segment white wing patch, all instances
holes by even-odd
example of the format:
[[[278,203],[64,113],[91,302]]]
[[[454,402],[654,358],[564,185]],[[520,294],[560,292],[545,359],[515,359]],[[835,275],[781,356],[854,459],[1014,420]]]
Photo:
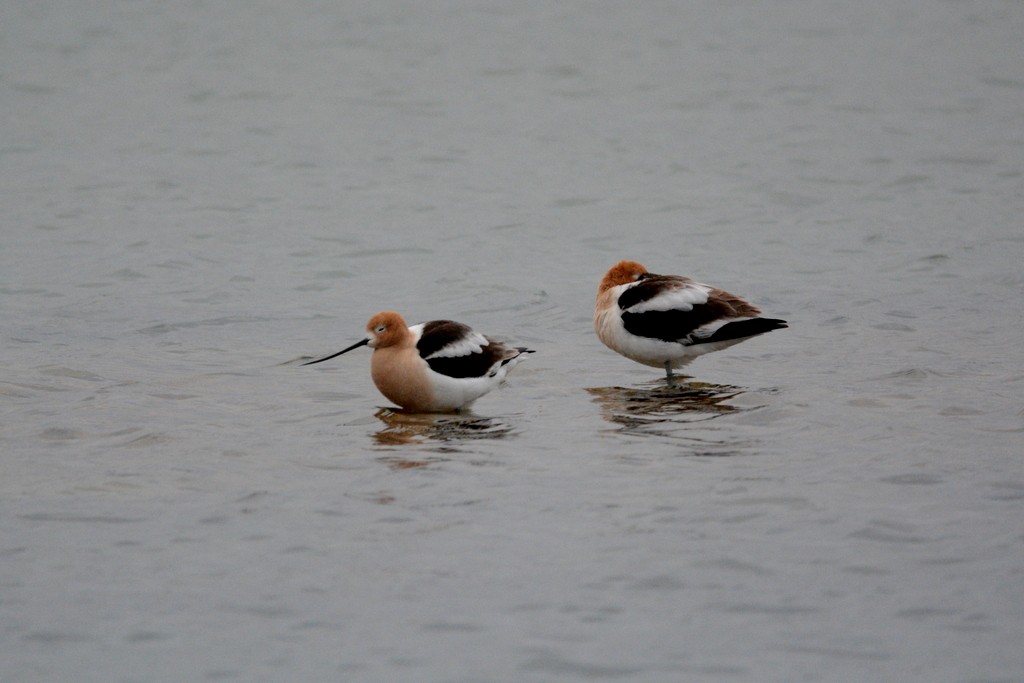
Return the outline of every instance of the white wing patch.
[[[671,310],[690,311],[695,306],[707,303],[712,287],[698,283],[690,283],[674,282],[666,285],[661,291],[651,298],[624,309],[631,313],[642,313],[652,311],[667,311]],[[625,285],[623,291],[635,284]]]
[[[441,358],[453,358],[467,356],[477,353],[481,353],[483,349],[489,342],[485,336],[470,329],[467,334],[449,343],[428,356],[424,359]]]
[[[413,345],[415,346],[419,341],[422,337],[423,331],[426,323],[420,323],[409,326],[409,330],[413,337]]]

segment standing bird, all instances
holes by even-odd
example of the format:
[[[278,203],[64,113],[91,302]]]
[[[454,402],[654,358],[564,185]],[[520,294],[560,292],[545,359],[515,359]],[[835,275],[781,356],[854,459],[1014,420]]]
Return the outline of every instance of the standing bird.
[[[664,368],[670,381],[673,369],[682,367],[700,355],[725,348],[751,337],[787,326],[787,321],[760,317],[761,310],[740,297],[682,276],[652,274],[639,262],[624,260],[612,267],[604,276],[598,288],[594,316],[596,334],[604,344],[621,355],[648,366]]]
[[[371,359],[371,376],[375,385],[384,396],[403,408],[415,412],[456,412],[468,407],[475,400],[503,383],[509,370],[533,350],[522,347],[510,347],[474,331],[465,324],[447,320],[438,320],[409,326],[397,312],[383,311],[372,316],[366,326],[368,337],[330,356],[307,362],[302,365],[319,363],[365,345],[374,350]]]

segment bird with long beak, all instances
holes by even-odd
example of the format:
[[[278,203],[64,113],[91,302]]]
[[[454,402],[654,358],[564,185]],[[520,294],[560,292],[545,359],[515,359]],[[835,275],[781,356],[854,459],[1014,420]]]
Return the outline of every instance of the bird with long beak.
[[[371,376],[376,387],[386,398],[405,409],[414,412],[450,412],[465,410],[477,399],[503,383],[509,371],[533,350],[523,347],[512,347],[476,332],[464,324],[448,320],[438,320],[408,326],[400,314],[386,310],[372,316],[366,326],[368,337],[334,354],[304,363],[310,365],[328,360],[363,346],[372,347]]]

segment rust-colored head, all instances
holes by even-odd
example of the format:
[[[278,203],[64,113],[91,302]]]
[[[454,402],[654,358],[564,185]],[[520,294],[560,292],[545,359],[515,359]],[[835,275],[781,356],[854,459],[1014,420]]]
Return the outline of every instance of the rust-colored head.
[[[409,336],[408,326],[403,318],[399,313],[391,311],[382,311],[372,316],[366,326],[369,340],[367,345],[372,348],[384,348],[398,344]]]
[[[371,317],[366,326],[368,336],[362,340],[340,351],[325,357],[303,363],[303,365],[317,364],[336,357],[363,346],[368,346],[373,349],[390,347],[411,339],[411,334],[402,316],[396,312],[384,311],[378,313]]]
[[[600,283],[598,291],[599,295],[604,292],[613,287],[634,282],[641,276],[648,272],[646,268],[638,262],[630,260],[622,260],[606,272]]]

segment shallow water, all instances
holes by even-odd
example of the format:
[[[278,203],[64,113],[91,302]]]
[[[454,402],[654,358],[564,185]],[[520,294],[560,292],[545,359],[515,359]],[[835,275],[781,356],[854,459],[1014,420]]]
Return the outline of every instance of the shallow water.
[[[1024,7],[1018,3],[718,3],[700,7],[527,2],[505,7],[471,3],[77,3],[53,1],[0,8],[0,162],[5,210],[0,241],[0,453],[0,680],[773,681],[893,680],[999,682],[1024,679],[1024,353],[1021,342],[1024,184]],[[590,327],[598,278],[620,257],[695,277],[749,297],[791,327],[698,360],[675,385],[601,347]],[[297,361],[355,342],[377,309],[398,309],[411,321],[448,316],[537,350],[503,389],[482,398],[468,416],[412,416],[392,409],[370,384],[367,351],[304,369]]]

